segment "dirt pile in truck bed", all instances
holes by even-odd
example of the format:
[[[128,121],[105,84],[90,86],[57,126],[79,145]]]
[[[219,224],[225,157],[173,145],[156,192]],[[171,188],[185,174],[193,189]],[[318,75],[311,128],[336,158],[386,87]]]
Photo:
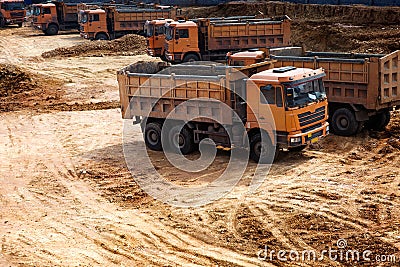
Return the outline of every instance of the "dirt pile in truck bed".
[[[109,41],[87,41],[86,43],[77,45],[70,47],[63,47],[59,48],[43,53],[41,56],[45,58],[60,57],[89,56],[89,57],[98,56],[107,56],[120,55],[129,56],[143,54],[145,53],[146,45],[144,37],[138,35],[130,34],[115,40]]]

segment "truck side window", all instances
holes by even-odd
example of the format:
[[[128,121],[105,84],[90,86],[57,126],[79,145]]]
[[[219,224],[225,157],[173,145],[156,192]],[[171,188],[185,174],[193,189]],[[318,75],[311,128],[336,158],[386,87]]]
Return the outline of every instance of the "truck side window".
[[[177,33],[180,39],[181,38],[189,38],[189,30],[187,29],[179,29],[177,32]]]
[[[99,21],[99,14],[93,14],[93,20],[91,21]]]
[[[51,14],[51,12],[50,8],[44,8],[43,10],[43,14]]]
[[[283,107],[282,93],[282,89],[281,87],[277,87],[276,90],[276,103],[277,107]]]
[[[261,86],[260,89],[260,94],[261,92],[260,98],[260,102],[263,104],[275,104],[275,87],[272,86],[272,85],[269,85],[265,86]]]

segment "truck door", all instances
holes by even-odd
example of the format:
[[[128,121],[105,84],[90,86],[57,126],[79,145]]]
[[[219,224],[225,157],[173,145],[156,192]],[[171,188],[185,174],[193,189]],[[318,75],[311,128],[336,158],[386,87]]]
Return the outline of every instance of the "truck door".
[[[262,124],[266,123],[270,124],[272,119],[270,116],[272,112],[275,127],[277,132],[282,131],[282,132],[286,131],[286,127],[285,110],[283,102],[282,89],[281,85],[265,84],[261,84],[260,87],[260,92],[259,96],[260,96],[258,115],[259,123]]]
[[[188,47],[190,47],[191,46],[189,33],[189,29],[181,29],[177,28],[176,30],[175,39],[175,47],[174,47],[176,52],[181,52],[183,53],[187,51]]]

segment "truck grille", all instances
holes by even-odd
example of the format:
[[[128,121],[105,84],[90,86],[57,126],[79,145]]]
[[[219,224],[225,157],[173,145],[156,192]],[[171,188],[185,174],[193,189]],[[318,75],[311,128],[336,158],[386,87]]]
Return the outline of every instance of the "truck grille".
[[[302,127],[319,121],[324,119],[325,115],[325,106],[318,108],[314,113],[310,112],[306,112],[298,115],[298,118],[300,123],[300,127]]]
[[[15,12],[11,13],[11,18],[19,18],[24,17],[24,12],[22,11],[20,12]]]
[[[301,129],[302,133],[306,133],[314,130],[318,128],[322,127],[322,123],[317,123],[317,124]]]

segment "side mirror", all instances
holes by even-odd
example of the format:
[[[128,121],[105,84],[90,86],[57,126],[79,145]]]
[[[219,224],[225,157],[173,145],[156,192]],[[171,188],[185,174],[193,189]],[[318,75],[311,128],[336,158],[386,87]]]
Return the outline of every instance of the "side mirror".
[[[286,91],[287,101],[289,105],[293,105],[294,101],[294,89],[292,88],[287,88]]]

